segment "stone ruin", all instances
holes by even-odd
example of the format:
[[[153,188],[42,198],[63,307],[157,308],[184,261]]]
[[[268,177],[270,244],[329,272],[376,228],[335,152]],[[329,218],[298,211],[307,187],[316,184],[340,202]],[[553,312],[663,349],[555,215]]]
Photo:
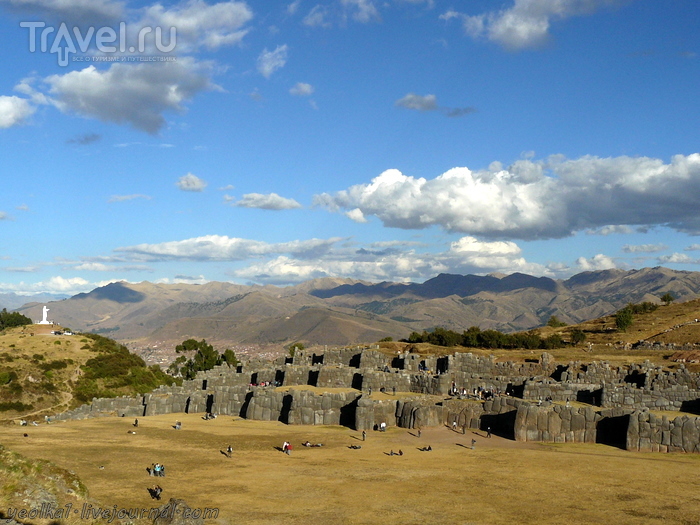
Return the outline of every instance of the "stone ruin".
[[[465,353],[427,357],[411,353],[388,356],[377,349],[355,348],[328,349],[320,354],[298,351],[293,358],[280,358],[272,362],[254,359],[229,368],[227,364],[198,374],[195,380],[184,381],[182,386],[162,387],[142,396],[94,399],[91,403],[53,417],[54,421],[105,416],[137,417],[173,413],[210,413],[302,425],[340,425],[359,430],[375,429],[380,423],[407,429],[445,425],[468,429],[491,429],[494,434],[521,441],[603,443],[631,450],[667,452],[700,452],[700,418],[686,415],[669,416],[668,411],[700,414],[700,374],[689,372],[683,364],[671,372],[649,362],[614,367],[606,362],[556,364],[547,352],[537,360],[519,363]],[[369,397],[371,392],[382,392],[388,395]],[[288,388],[310,385],[318,389]]]

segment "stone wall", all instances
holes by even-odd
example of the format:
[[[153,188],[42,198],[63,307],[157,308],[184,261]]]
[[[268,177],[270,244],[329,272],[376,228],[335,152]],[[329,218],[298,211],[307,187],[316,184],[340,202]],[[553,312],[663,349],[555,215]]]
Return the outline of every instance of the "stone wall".
[[[397,400],[374,400],[363,396],[357,399],[355,414],[355,430],[375,430],[377,426],[383,422],[389,427],[396,426],[397,420]]]
[[[629,384],[605,384],[602,390],[602,407],[620,407],[634,409],[646,408],[660,410],[679,410],[693,411],[697,410],[700,396],[700,391],[689,389],[687,385],[674,385],[661,390],[655,390],[644,388],[637,388]]]
[[[547,400],[560,402],[573,401],[579,401],[586,402],[593,405],[599,405],[602,401],[602,384],[578,383],[561,383],[549,378],[535,380],[528,380],[524,382],[522,397],[524,400],[535,401],[545,401]]]
[[[411,376],[404,372],[386,372],[370,370],[365,370],[362,374],[361,390],[365,392],[370,389],[375,392],[379,392],[383,389],[387,392],[393,392],[394,387],[399,392],[411,392]]]
[[[342,365],[340,366],[322,366],[318,372],[316,383],[314,386],[329,388],[347,388],[352,387],[355,374],[357,369],[347,367]],[[284,382],[286,386],[288,383]]]
[[[397,426],[408,429],[439,426],[445,424],[445,416],[446,410],[442,403],[436,403],[435,399],[420,397],[414,398],[406,398],[397,402],[396,413],[396,422]]]
[[[269,389],[257,389],[249,397],[244,417],[248,419],[268,421],[279,421],[290,424],[309,425],[338,425],[353,426],[355,422],[355,409],[360,393],[326,393],[318,394],[312,391],[292,389],[288,391]]]
[[[78,420],[97,417],[140,417],[144,415],[145,409],[143,396],[130,397],[126,397],[93,399],[92,403],[83,405],[75,409],[51,416],[52,420]]]
[[[521,404],[518,409],[515,421],[515,441],[551,442],[558,443],[578,442],[583,443],[596,443],[596,426],[601,417],[592,407],[569,407],[556,404],[548,404],[540,406],[532,404]]]
[[[678,452],[695,453],[700,452],[700,418],[695,417],[681,416],[671,419],[666,416],[659,416],[647,411],[637,411],[630,416],[626,445],[627,450],[650,452]]]
[[[484,403],[474,400],[464,400],[453,399],[444,402],[445,410],[445,417],[444,424],[451,426],[455,423],[460,428],[464,428],[479,429],[482,415],[484,414]]]
[[[696,437],[697,418],[665,418],[648,413],[648,409],[671,410],[700,413],[700,374],[692,373],[683,367],[669,371],[648,362],[614,367],[605,362],[556,364],[548,353],[528,363],[502,362],[470,353],[425,357],[411,353],[388,356],[376,350],[356,348],[329,349],[323,354],[308,354],[300,350],[294,358],[281,358],[271,362],[252,360],[234,367],[222,366],[198,374],[195,380],[183,382],[183,386],[161,387],[146,395],[111,399],[94,399],[91,403],[53,417],[59,420],[111,416],[135,417],[173,413],[214,413],[296,424],[319,424],[340,425],[368,430],[383,422],[390,426],[410,428],[457,424],[459,428],[491,429],[494,434],[525,441],[566,442],[601,442],[638,450],[696,451],[700,437]],[[323,389],[353,389],[347,393],[335,392],[318,393],[301,389],[277,389],[275,385],[292,386],[312,385]],[[374,392],[395,390],[402,394],[393,399],[368,399],[369,388]],[[504,394],[481,402],[471,395],[475,389]],[[447,397],[453,385],[460,390],[466,388],[469,399]],[[581,401],[591,406],[578,408],[559,404],[568,401]],[[550,397],[555,403],[538,403]],[[595,411],[594,406],[600,405],[604,410]]]

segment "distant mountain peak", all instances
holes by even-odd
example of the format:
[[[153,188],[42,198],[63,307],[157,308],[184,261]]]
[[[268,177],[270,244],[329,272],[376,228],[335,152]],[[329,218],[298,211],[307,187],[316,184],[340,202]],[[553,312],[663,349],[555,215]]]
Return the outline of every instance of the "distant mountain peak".
[[[129,287],[127,281],[118,281],[95,289],[88,293],[79,294],[73,297],[76,299],[83,299],[90,298],[113,301],[119,303],[134,303],[143,301],[147,295]]]
[[[409,333],[439,326],[458,331],[474,326],[508,332],[530,329],[544,325],[553,314],[569,324],[609,315],[630,302],[657,301],[666,292],[673,293],[678,302],[700,298],[700,272],[687,272],[658,267],[626,271],[617,269],[583,272],[564,281],[517,272],[507,275],[463,275],[443,273],[421,283],[368,282],[341,278],[323,278],[287,287],[242,285],[224,282],[212,282],[201,285],[116,282],[66,300],[48,303],[53,319],[76,330],[106,333],[118,339],[160,345],[162,341],[180,342],[188,336],[216,341],[221,345],[260,344],[285,344],[294,339],[323,344],[350,344],[375,341],[383,337],[406,337]],[[33,319],[41,318],[41,302],[22,306],[19,311]]]

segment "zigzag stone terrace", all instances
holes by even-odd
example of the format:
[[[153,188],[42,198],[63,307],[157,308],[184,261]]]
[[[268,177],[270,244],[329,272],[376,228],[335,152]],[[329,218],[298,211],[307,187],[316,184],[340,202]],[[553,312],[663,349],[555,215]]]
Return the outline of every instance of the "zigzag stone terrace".
[[[689,372],[682,364],[678,371],[667,371],[649,362],[614,367],[605,362],[556,364],[550,354],[545,353],[534,363],[497,362],[494,358],[461,352],[432,358],[406,352],[391,358],[375,349],[357,348],[330,349],[321,354],[298,351],[294,358],[280,358],[272,362],[252,360],[231,368],[225,365],[198,374],[195,380],[185,381],[182,386],[161,387],[143,396],[93,399],[91,403],[51,418],[63,420],[108,416],[137,417],[174,413],[212,413],[300,425],[341,425],[358,430],[370,430],[382,423],[407,429],[446,425],[469,429],[490,429],[495,434],[518,441],[602,443],[637,451],[662,452],[700,452],[700,417],[686,415],[700,413],[700,374]],[[294,388],[309,385],[316,389]]]

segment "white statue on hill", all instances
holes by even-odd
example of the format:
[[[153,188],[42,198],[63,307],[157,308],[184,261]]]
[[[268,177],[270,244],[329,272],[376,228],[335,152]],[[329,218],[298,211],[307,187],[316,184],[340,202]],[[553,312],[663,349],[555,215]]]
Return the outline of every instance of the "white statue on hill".
[[[43,319],[36,324],[52,324],[47,318],[49,310],[44,304],[43,309]]]

